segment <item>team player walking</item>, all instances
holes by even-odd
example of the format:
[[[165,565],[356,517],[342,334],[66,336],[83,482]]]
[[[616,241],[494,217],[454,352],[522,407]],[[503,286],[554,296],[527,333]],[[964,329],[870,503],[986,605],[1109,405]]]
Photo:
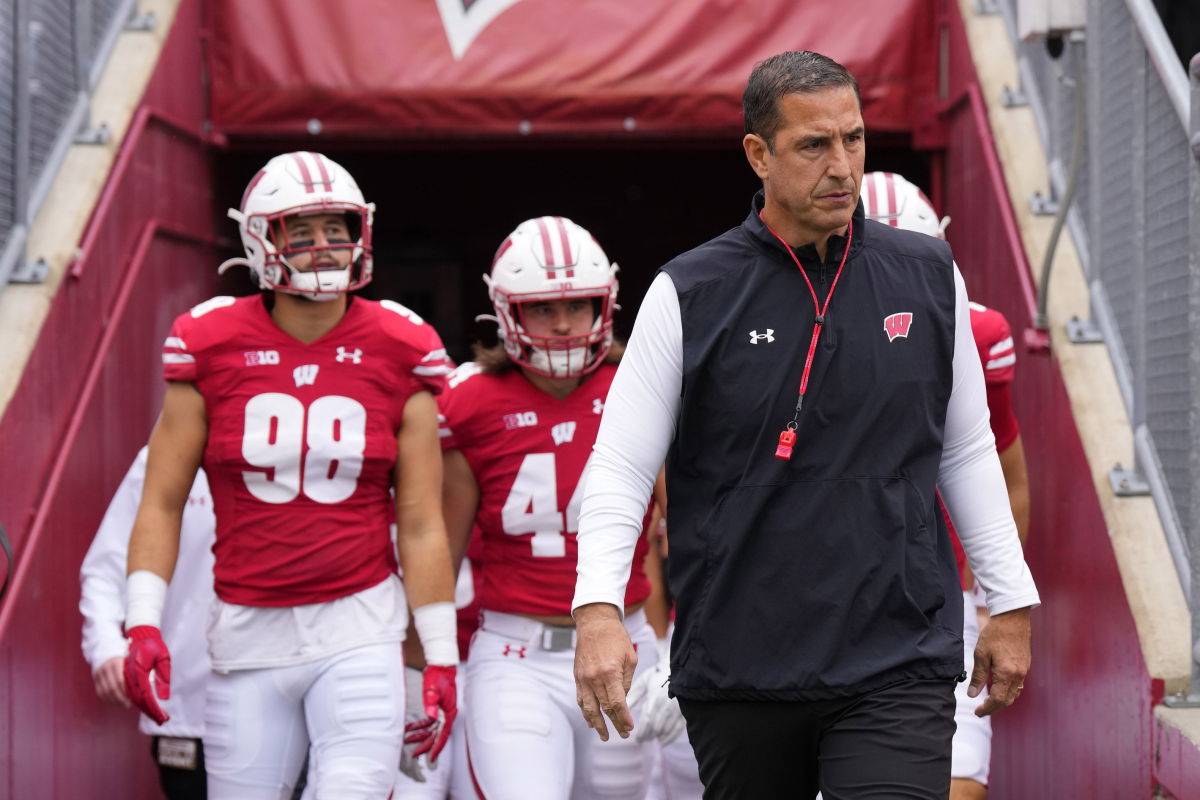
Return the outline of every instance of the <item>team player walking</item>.
[[[166,719],[156,700],[169,698],[170,656],[159,632],[166,589],[175,567],[182,510],[198,467],[203,464],[211,485],[217,521],[214,571],[216,597],[207,627],[213,678],[208,682],[204,739],[210,799],[285,798],[311,749],[309,777],[316,798],[387,798],[393,787],[403,739],[404,675],[400,651],[410,606],[425,650],[424,698],[428,713],[442,722],[427,744],[433,756],[445,743],[456,712],[455,669],[457,658],[453,572],[439,503],[441,476],[436,401],[445,377],[444,351],[433,329],[398,303],[375,303],[347,295],[370,280],[372,214],[350,174],[320,154],[292,153],[275,158],[252,180],[239,208],[230,212],[239,225],[249,265],[265,294],[242,298],[215,297],[177,318],[163,349],[164,373],[170,384],[150,444],[144,492],[129,546],[126,685],[130,700],[159,723]],[[392,547],[388,526],[396,520],[398,549]],[[405,583],[396,578],[397,554]]]
[[[500,246],[487,280],[502,343],[455,370],[441,399],[447,527],[452,540],[464,541],[476,522],[482,532],[484,574],[481,592],[482,623],[472,642],[466,672],[466,752],[478,795],[489,800],[581,800],[604,798],[642,800],[649,757],[636,740],[600,740],[590,732],[577,707],[573,676],[574,628],[569,609],[574,590],[577,546],[575,540],[587,466],[621,349],[613,343],[612,318],[617,296],[616,269],[587,230],[562,217],[542,217],[522,223]],[[643,535],[625,597],[623,622],[642,655],[639,672],[653,668],[657,642],[642,607],[651,590],[641,564],[649,545]]]
[[[125,686],[129,699],[158,723],[167,720],[157,700],[170,697],[170,654],[161,633],[166,587],[174,572],[183,510],[199,467],[209,475],[217,521],[214,574],[216,597],[207,627],[210,662],[203,736],[210,798],[286,797],[309,757],[307,798],[453,797],[642,800],[653,751],[634,738],[597,737],[579,712],[574,683],[576,539],[588,465],[622,348],[612,337],[618,270],[588,231],[561,216],[524,221],[500,246],[487,281],[501,342],[450,373],[437,332],[404,306],[349,295],[370,281],[372,212],[349,173],[319,153],[291,153],[275,158],[253,178],[234,217],[247,254],[226,264],[248,265],[264,293],[245,298],[215,297],[178,317],[163,348],[164,375],[169,383],[162,415],[151,438],[144,491],[128,550]],[[625,596],[623,623],[637,651],[636,671],[626,676],[661,707],[668,706],[654,634],[642,609],[651,587],[641,564],[649,546],[643,529]],[[474,531],[480,614],[461,693],[458,687],[454,573]],[[409,687],[407,736],[403,642],[411,608],[425,664],[418,692]],[[452,736],[460,695],[465,699],[455,747],[445,750],[463,780],[422,785]],[[984,719],[972,739],[974,750],[964,778],[986,785],[989,733]],[[868,174],[862,192],[869,216],[887,218],[885,179]],[[417,781],[395,778],[401,761]],[[635,725],[645,703],[632,705]]]

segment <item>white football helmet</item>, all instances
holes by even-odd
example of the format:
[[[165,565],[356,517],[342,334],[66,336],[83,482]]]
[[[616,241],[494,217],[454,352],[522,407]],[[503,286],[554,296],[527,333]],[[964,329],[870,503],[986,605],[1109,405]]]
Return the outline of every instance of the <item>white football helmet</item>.
[[[500,325],[499,335],[512,361],[539,374],[555,378],[574,377],[590,373],[602,363],[611,346],[613,335],[612,319],[618,291],[617,265],[611,264],[601,247],[586,229],[563,217],[546,216],[524,221],[503,241],[494,258],[491,275],[484,276],[496,315],[483,317],[495,321]],[[525,331],[523,305],[532,302],[591,297],[595,310],[595,321],[587,336],[534,337]]]
[[[272,159],[251,180],[244,193],[240,209],[229,209],[228,216],[237,221],[247,257],[228,260],[219,267],[220,274],[233,265],[246,265],[254,272],[262,289],[284,292],[320,301],[329,300],[363,287],[371,281],[373,266],[371,240],[374,205],[365,203],[361,191],[348,171],[322,154],[302,151],[283,154]],[[309,242],[290,242],[287,235],[285,217],[332,213],[344,213],[351,240],[320,249]],[[316,268],[316,250],[351,249],[350,265],[343,269]],[[315,268],[304,272],[297,270],[289,259],[300,253],[309,253]]]
[[[939,221],[932,204],[919,188],[898,174],[885,172],[872,172],[863,175],[860,193],[867,218],[905,230],[913,231],[944,239],[944,231],[951,220],[947,215]]]

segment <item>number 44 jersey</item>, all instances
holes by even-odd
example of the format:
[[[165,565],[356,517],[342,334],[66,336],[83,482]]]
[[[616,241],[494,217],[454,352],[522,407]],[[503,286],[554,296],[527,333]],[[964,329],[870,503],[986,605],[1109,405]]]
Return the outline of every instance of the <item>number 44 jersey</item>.
[[[588,377],[562,402],[533,386],[517,368],[499,374],[487,373],[469,361],[450,374],[446,391],[439,399],[442,450],[462,450],[480,488],[480,499],[476,520],[482,532],[484,576],[480,599],[481,608],[513,614],[569,615],[574,594],[577,557],[576,534],[585,485],[584,474],[596,439],[604,404],[616,367],[605,363]],[[638,542],[625,600],[626,607],[644,601],[651,591],[642,563],[648,547],[644,534]]]
[[[217,521],[215,553],[215,591],[223,602],[247,606],[276,607],[322,603],[363,591],[384,581],[396,568],[388,529],[395,516],[390,494],[403,408],[415,391],[441,392],[446,372],[445,353],[437,333],[417,315],[397,303],[352,298],[344,317],[333,330],[307,346],[284,332],[273,321],[261,295],[240,298],[214,297],[177,318],[163,347],[164,378],[193,383],[204,398],[209,434],[203,460],[212,490]]]

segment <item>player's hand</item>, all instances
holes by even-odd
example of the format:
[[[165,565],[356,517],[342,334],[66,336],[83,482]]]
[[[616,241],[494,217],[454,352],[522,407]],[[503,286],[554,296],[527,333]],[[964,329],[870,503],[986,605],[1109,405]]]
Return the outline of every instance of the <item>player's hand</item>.
[[[663,744],[668,744],[676,739],[685,728],[686,723],[677,699],[669,697],[668,687],[670,675],[669,661],[661,658],[656,666],[635,680],[627,697],[627,703],[632,708],[645,696],[645,702],[639,714],[637,740],[643,742],[656,738]]]
[[[422,696],[426,719],[411,726],[406,726],[406,744],[410,737],[421,737],[420,741],[412,752],[412,758],[418,758],[428,752],[428,763],[433,770],[437,759],[448,741],[457,713],[456,666],[425,666],[422,678],[423,687]]]
[[[126,632],[129,639],[129,652],[124,664],[125,691],[129,699],[134,705],[160,725],[170,719],[169,715],[163,712],[156,699],[167,700],[170,696],[170,676],[171,666],[169,652],[158,628],[148,625],[140,625]]]
[[[433,737],[434,729],[437,720],[426,716],[423,699],[423,678],[421,670],[406,666],[406,718],[405,732],[399,767],[400,771],[418,783],[424,783],[426,779],[424,772],[425,768],[435,769],[435,765],[429,765],[427,757],[422,759],[414,755],[415,750]]]
[[[106,703],[120,707],[129,708],[131,704],[125,690],[124,665],[125,657],[114,657],[104,662],[95,672],[93,676],[97,696]]]
[[[968,691],[970,698],[978,696],[986,684],[989,672],[993,675],[990,696],[974,711],[977,716],[984,717],[995,713],[1012,704],[1020,694],[1031,663],[1031,641],[1030,608],[1026,607],[992,616],[981,633],[974,652],[974,666]]]
[[[634,727],[633,721],[626,699],[637,663],[637,656],[627,631],[621,622],[616,607],[606,603],[594,603],[576,609],[577,640],[574,673],[577,690],[577,701],[589,726],[597,731],[602,741],[607,741],[609,736],[605,720],[606,714],[621,738],[627,738]]]

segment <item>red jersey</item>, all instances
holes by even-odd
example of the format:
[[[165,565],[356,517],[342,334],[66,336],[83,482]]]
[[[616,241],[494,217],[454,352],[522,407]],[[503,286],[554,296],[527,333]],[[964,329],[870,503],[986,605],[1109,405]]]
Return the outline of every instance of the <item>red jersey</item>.
[[[1016,353],[1010,327],[1002,313],[971,301],[970,308],[972,331],[983,368],[992,428],[998,453],[1007,450],[1019,436],[1019,429],[1011,404],[1010,385],[1015,375]],[[966,556],[952,523],[943,505],[942,510],[949,530],[964,590],[972,589],[965,578]]]
[[[465,363],[450,375],[438,404],[443,418],[440,433],[443,450],[461,450],[481,490],[476,521],[482,531],[484,576],[480,600],[483,608],[506,613],[545,615],[570,615],[576,580],[578,522],[584,491],[583,475],[597,435],[605,400],[617,367],[603,364],[562,402],[534,387],[518,369],[490,375],[473,363]],[[649,547],[643,535],[638,542],[625,600],[626,606],[642,602],[650,595],[650,585],[641,563]]]
[[[394,571],[395,558],[388,532],[395,513],[390,493],[403,409],[411,394],[423,390],[440,393],[446,371],[441,341],[433,328],[400,304],[352,298],[343,319],[327,334],[308,346],[282,331],[271,318],[261,294],[244,298],[214,297],[177,318],[163,347],[165,379],[192,382],[204,397],[209,431],[203,461],[212,491],[217,521],[214,574],[216,595],[225,602],[253,606],[289,606],[330,601],[375,586]]]

